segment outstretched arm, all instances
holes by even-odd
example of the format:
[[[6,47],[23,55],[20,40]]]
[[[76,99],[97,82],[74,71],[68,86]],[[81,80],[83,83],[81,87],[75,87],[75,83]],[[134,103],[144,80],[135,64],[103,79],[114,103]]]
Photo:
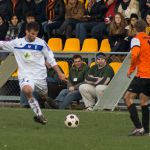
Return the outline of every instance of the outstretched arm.
[[[9,52],[13,52],[14,51],[15,43],[14,41],[16,40],[11,40],[13,41],[0,41],[0,50],[8,51]]]

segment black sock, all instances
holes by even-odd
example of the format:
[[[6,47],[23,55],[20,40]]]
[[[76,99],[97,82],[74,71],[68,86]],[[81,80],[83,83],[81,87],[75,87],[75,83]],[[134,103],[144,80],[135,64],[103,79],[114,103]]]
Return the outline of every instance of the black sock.
[[[148,105],[144,105],[146,106],[142,106],[142,124],[146,133],[149,133],[149,112]]]
[[[137,110],[135,104],[131,104],[128,108],[130,115],[130,117],[132,121],[136,128],[142,128],[141,122],[140,122]]]

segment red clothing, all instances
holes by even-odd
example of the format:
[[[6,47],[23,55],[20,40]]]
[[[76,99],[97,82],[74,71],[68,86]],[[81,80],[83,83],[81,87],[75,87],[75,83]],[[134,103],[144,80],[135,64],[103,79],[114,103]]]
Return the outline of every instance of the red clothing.
[[[105,16],[105,18],[110,17],[116,16],[115,15],[115,9],[117,1],[118,0],[116,0],[109,6],[105,5],[108,7],[108,10]]]

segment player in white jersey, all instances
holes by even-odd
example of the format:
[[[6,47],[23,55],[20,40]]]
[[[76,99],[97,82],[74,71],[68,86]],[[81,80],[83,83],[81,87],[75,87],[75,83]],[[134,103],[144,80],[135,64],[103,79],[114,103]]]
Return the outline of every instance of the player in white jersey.
[[[40,39],[37,37],[39,29],[38,23],[34,22],[32,22],[26,25],[26,36],[23,38],[16,39],[8,42],[0,41],[0,48],[14,53],[18,66],[18,76],[20,88],[22,92],[24,92],[28,100],[29,104],[31,108],[34,112],[35,113],[34,120],[39,123],[46,124],[47,120],[44,117],[37,101],[33,96],[33,91],[38,91],[41,96],[41,98],[46,100],[48,99],[47,92],[48,92],[47,87],[46,76],[47,78],[47,70],[45,64],[45,62],[49,63],[54,69],[58,74],[60,79],[62,80],[66,80],[64,75],[60,70],[54,58],[54,56],[52,52],[48,47],[44,40]]]

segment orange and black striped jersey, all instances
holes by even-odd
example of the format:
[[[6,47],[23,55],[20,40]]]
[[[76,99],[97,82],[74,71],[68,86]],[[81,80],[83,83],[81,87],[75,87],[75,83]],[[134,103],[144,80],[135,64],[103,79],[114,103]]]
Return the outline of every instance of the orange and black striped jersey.
[[[142,78],[150,78],[150,36],[149,36],[145,33],[143,32],[141,32],[137,34],[131,41],[131,65],[128,72],[129,74],[133,72],[137,67],[137,72],[136,76]]]

